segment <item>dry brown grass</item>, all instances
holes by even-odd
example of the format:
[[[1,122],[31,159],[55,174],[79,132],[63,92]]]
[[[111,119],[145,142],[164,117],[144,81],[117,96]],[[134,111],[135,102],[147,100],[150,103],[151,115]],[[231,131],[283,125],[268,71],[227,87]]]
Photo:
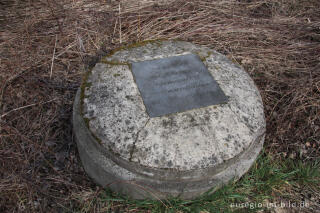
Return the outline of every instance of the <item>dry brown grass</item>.
[[[206,0],[194,0],[160,1],[123,1],[119,10],[119,2],[98,0],[74,1],[63,0],[19,1],[8,0],[0,2],[0,126],[0,212],[27,211],[52,212],[85,207],[94,212],[95,207],[85,206],[83,199],[92,200],[98,191],[85,174],[80,164],[72,134],[71,117],[73,99],[85,68],[94,64],[100,57],[121,44],[151,39],[181,39],[208,46],[226,55],[237,63],[241,64],[254,79],[263,97],[267,122],[266,149],[279,158],[288,157],[309,160],[319,156],[320,138],[320,2],[316,0],[267,0],[263,1],[251,0],[214,1]]]

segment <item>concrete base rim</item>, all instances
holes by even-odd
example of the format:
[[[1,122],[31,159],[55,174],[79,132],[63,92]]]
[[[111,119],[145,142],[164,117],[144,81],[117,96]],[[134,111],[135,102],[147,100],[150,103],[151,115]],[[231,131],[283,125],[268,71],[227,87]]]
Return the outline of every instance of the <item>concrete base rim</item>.
[[[240,178],[243,174],[249,170],[257,157],[263,146],[265,134],[265,129],[261,129],[257,138],[248,149],[241,153],[236,160],[220,171],[215,174],[206,174],[206,171],[200,172],[202,179],[191,178],[184,180],[179,177],[175,180],[162,180],[157,178],[156,174],[152,174],[148,171],[144,174],[135,173],[119,165],[106,155],[106,153],[87,127],[80,111],[80,88],[75,99],[73,113],[73,129],[75,136],[81,160],[85,170],[90,177],[98,184],[104,187],[109,187],[113,190],[121,194],[125,194],[134,199],[164,199],[170,197],[179,197],[183,199],[193,199],[213,188],[217,189],[231,180]],[[103,158],[106,163],[103,165],[100,160]],[[214,192],[215,190],[210,191]]]

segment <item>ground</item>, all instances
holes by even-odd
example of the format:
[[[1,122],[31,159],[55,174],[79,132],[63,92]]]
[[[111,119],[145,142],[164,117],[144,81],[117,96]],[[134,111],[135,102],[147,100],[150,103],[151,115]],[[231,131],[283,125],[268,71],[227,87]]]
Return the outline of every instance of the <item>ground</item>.
[[[265,154],[275,162],[297,162],[301,172],[309,163],[318,162],[320,151],[320,2],[316,0],[263,0],[233,0],[229,1],[191,0],[161,1],[118,1],[88,0],[84,1],[52,0],[41,1],[25,0],[5,0],[0,2],[0,173],[0,212],[41,212],[82,211],[86,212],[113,211],[149,212],[159,206],[166,211],[172,209],[168,203],[148,204],[148,209],[140,203],[121,199],[116,195],[106,198],[105,191],[98,187],[86,176],[81,165],[73,137],[71,120],[73,100],[77,89],[86,70],[93,66],[100,58],[114,49],[123,45],[151,39],[179,39],[210,47],[224,54],[247,71],[254,80],[259,89],[263,99],[267,124],[267,132],[265,146]],[[319,191],[299,180],[295,188],[276,185],[270,190],[270,195],[278,194],[275,199],[283,199],[285,192],[297,200],[314,200],[312,206],[303,211],[320,211],[319,202]],[[270,178],[275,178],[272,174],[282,171],[282,178],[290,176],[294,170],[270,170]],[[189,202],[181,202],[178,209],[194,205]],[[203,213],[207,207],[208,200],[201,200]],[[252,173],[257,175],[260,168],[253,168]],[[240,184],[248,183],[245,176]],[[257,166],[270,165],[258,163]],[[271,179],[260,179],[267,182]],[[261,180],[255,176],[254,180]]]

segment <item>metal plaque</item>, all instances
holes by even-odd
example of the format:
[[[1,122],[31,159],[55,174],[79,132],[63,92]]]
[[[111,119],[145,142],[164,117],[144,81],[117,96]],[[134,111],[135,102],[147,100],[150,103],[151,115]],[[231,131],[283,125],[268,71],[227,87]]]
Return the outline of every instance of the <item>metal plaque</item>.
[[[193,54],[186,54],[188,55],[177,56],[159,59],[132,63],[132,71],[139,90],[140,92],[148,113],[150,117],[155,117],[188,110],[227,102],[227,98],[217,83],[208,71],[206,67],[198,56]]]

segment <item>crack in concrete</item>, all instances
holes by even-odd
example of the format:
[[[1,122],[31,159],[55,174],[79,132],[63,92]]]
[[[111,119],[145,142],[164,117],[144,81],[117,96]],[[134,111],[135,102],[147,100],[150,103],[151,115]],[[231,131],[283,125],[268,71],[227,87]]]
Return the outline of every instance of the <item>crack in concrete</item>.
[[[140,133],[146,126],[149,122],[151,118],[148,118],[148,119],[145,124],[137,133],[135,140],[132,145],[132,147],[130,151],[129,163],[130,162],[132,161],[133,154],[136,147],[136,143],[138,139]]]

